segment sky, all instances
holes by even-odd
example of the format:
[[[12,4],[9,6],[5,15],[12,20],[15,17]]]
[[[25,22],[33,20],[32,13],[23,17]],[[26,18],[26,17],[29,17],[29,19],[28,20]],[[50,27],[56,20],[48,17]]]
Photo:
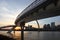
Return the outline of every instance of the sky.
[[[36,0],[0,0],[0,26],[8,25],[12,25],[13,24],[14,25],[15,20],[18,15],[19,14],[29,5],[34,1]],[[50,24],[51,22],[55,22],[57,26],[59,23],[60,25],[60,16],[56,16],[56,17],[49,18],[38,20],[39,23],[41,27],[45,24]],[[30,24],[29,25],[37,26],[36,22],[34,21],[27,23],[26,25]]]
[[[35,0],[0,0],[0,26],[8,25],[12,25],[13,24],[14,25],[15,20],[18,15],[19,14],[29,5]]]
[[[43,19],[39,19],[38,21],[40,28],[43,28],[43,25],[46,24],[50,24],[50,26],[52,22],[55,22],[56,27],[58,25],[60,25],[60,16],[54,16],[56,17],[51,17]],[[33,21],[26,23],[26,26],[31,25],[34,27],[38,28],[37,23],[36,21]]]

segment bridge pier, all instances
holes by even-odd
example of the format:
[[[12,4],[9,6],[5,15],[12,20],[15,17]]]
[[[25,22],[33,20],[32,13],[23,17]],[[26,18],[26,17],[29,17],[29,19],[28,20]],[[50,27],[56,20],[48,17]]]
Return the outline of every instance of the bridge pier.
[[[24,21],[20,23],[21,29],[21,40],[24,40],[24,30],[25,22]]]
[[[38,27],[38,31],[40,31],[39,28],[40,28],[38,20],[36,20]]]
[[[24,40],[24,27],[21,27],[21,31],[22,29],[21,34],[21,40]]]

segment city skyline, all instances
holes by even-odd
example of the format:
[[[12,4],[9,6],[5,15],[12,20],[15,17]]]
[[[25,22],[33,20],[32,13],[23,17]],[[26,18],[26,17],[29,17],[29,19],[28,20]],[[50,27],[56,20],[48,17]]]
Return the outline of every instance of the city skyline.
[[[40,28],[43,28],[43,25],[45,24],[49,24],[52,25],[49,23],[54,22],[55,22],[56,27],[58,25],[60,25],[60,19],[59,21],[60,17],[60,16],[54,16],[56,17],[51,17],[43,19],[40,19],[38,20]],[[34,21],[26,23],[26,26],[31,25],[34,27],[38,28],[36,21]]]

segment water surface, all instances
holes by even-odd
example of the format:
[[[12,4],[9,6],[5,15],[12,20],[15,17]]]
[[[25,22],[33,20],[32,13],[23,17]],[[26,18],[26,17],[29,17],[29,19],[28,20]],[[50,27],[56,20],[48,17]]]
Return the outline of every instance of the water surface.
[[[24,40],[60,40],[60,32],[46,32],[48,31],[43,32],[33,31],[25,31],[24,34]],[[0,31],[0,34],[4,35],[15,38],[17,40],[21,40],[21,32],[17,31],[16,30],[15,35],[13,32],[10,34],[7,33],[7,31],[3,32],[5,31]]]

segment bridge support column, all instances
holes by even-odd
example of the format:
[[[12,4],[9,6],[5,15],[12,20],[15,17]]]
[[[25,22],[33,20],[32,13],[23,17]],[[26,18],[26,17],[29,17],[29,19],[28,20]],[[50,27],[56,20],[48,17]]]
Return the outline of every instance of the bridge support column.
[[[25,22],[24,21],[20,23],[21,29],[21,40],[24,40],[24,30]]]
[[[38,27],[38,31],[40,31],[39,28],[40,28],[38,20],[36,20]]]
[[[21,40],[24,40],[24,27],[21,27]]]

